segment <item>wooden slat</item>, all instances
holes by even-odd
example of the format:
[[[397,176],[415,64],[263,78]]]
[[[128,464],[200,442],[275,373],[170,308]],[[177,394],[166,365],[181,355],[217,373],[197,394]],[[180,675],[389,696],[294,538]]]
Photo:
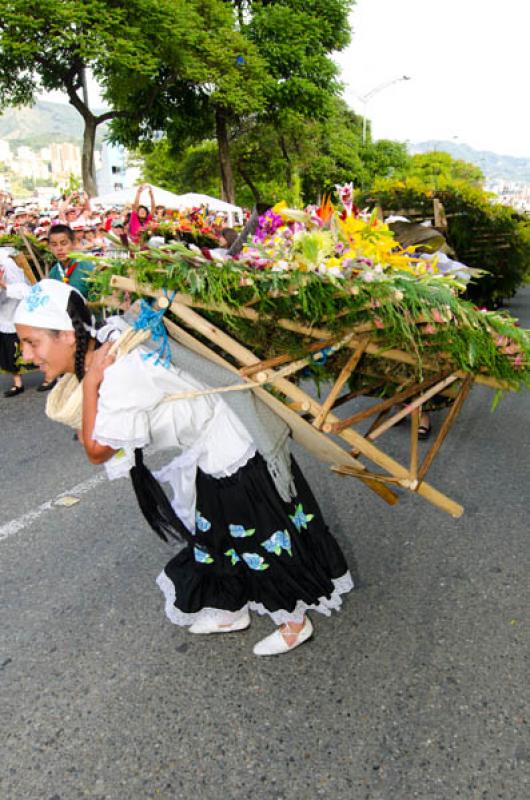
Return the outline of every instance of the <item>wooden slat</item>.
[[[203,318],[190,308],[178,303],[173,303],[171,309],[182,321],[196,329],[204,336],[222,347],[244,365],[254,364],[256,359],[254,354]],[[391,476],[410,481],[409,470],[351,428],[340,433],[341,438],[376,464],[389,472]],[[417,493],[438,507],[457,517],[463,513],[463,507],[425,482],[422,482],[417,489]],[[285,379],[280,379],[273,385],[293,402],[308,402],[310,406],[309,412],[314,418],[320,412],[321,406],[299,388]],[[295,414],[282,403],[263,389],[258,388],[253,390],[271,405],[277,406],[279,414],[282,408],[282,414],[293,414],[300,423],[307,425],[314,435],[327,441],[331,441]],[[137,291],[133,281],[128,281],[129,285],[120,285],[125,279],[114,276],[113,281],[118,288],[127,288],[131,291]],[[370,487],[387,499],[379,490],[384,487],[368,478],[367,482]],[[355,462],[355,470],[366,471],[364,465]],[[146,287],[145,295],[156,296],[161,293],[154,293]],[[339,422],[338,418],[330,414],[327,418],[332,422]]]
[[[457,375],[452,375],[447,377],[422,394],[400,411],[391,417],[369,435],[370,440],[375,440],[387,430],[401,420],[415,409],[422,405],[428,400],[437,394],[446,387],[458,379]]]
[[[30,266],[28,261],[24,253],[19,253],[12,258],[16,264],[23,270],[24,274],[30,285],[34,285],[37,281],[34,273]]]
[[[360,343],[341,371],[336,381],[323,404],[322,409],[313,422],[314,427],[321,428],[329,412],[332,408],[340,392],[359,362],[369,341],[365,338]]]
[[[259,315],[250,309],[242,309],[236,310],[230,307],[213,306],[196,302],[188,295],[178,294],[174,300],[190,308],[195,307],[203,310],[214,311],[219,311],[223,308],[226,313],[254,320],[259,319]],[[382,349],[381,345],[369,343],[366,348],[366,353],[385,359],[411,365],[417,367],[419,362],[415,356],[397,349]],[[149,285],[142,284],[133,279],[120,276],[112,276],[110,283],[112,287],[151,297],[164,297],[163,291],[154,291]],[[327,339],[333,336],[332,332],[324,328],[318,328],[297,323],[290,320],[274,320],[279,327],[316,339]],[[495,388],[509,390],[513,388],[508,382],[498,380],[489,376],[475,375],[475,382]],[[439,365],[424,359],[421,366],[427,371],[439,371]],[[359,340],[353,337],[347,346],[354,350],[359,344]],[[464,379],[468,374],[459,370],[456,374]],[[256,357],[253,356],[252,366],[256,363]],[[355,327],[351,329],[355,334]]]
[[[460,412],[464,402],[472,386],[473,382],[472,376],[469,376],[463,383],[457,398],[449,410],[441,426],[436,438],[425,457],[418,472],[417,479],[419,484],[421,484],[450,429],[454,423]]]
[[[43,279],[45,276],[44,272],[38,260],[35,255],[30,243],[22,228],[20,228],[19,231],[20,235],[29,254],[34,264],[40,279]]]
[[[418,435],[419,425],[422,408],[419,405],[418,408],[414,409],[411,414],[410,443],[410,464],[409,468],[410,478],[413,482],[417,481],[418,467]]]
[[[369,408],[354,414],[332,426],[329,432],[338,433],[345,428],[358,423],[386,409],[405,401],[419,392],[430,387],[446,376],[438,374],[425,381],[416,383],[404,390],[383,401],[380,402]]]

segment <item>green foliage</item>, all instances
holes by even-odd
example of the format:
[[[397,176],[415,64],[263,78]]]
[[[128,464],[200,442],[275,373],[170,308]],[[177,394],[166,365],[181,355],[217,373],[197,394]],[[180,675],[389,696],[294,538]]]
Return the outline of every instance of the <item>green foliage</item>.
[[[39,262],[45,269],[51,267],[55,260],[47,246],[40,241],[32,234],[28,232],[26,236],[36,257]],[[32,269],[33,269],[33,262],[29,257],[27,249],[24,241],[20,235],[14,233],[0,236],[0,247],[11,247],[18,252],[25,254]]]
[[[370,185],[376,176],[393,174],[403,169],[408,159],[404,146],[398,143],[382,141],[362,147],[362,120],[339,98],[332,98],[330,116],[324,119],[306,119],[297,114],[283,114],[281,121],[258,120],[246,128],[242,127],[231,148],[234,169],[240,177],[236,197],[237,203],[250,206],[258,199],[273,204],[279,199],[285,199],[290,206],[299,207],[315,200],[321,193],[332,193],[336,184],[353,181],[356,186]],[[198,144],[176,149],[171,147],[166,138],[154,144],[148,143],[141,148],[144,160],[144,179],[177,192],[197,191],[219,195],[220,180],[215,141],[204,140]]]
[[[461,369],[472,374],[484,373],[506,382],[513,388],[530,385],[530,340],[527,332],[518,329],[510,318],[497,312],[480,312],[471,303],[458,298],[447,284],[432,275],[420,278],[394,273],[377,282],[369,283],[357,280],[338,280],[300,271],[279,272],[250,270],[239,261],[216,265],[193,256],[184,245],[176,243],[163,250],[139,253],[133,262],[112,262],[112,269],[101,269],[92,274],[97,293],[109,294],[111,274],[133,275],[140,284],[186,293],[212,309],[211,318],[253,349],[257,356],[265,358],[289,351],[296,354],[303,346],[299,335],[278,329],[277,320],[286,319],[308,326],[323,325],[335,334],[344,336],[354,325],[378,322],[370,336],[384,349],[396,347],[415,355],[414,376],[421,375],[423,361],[432,361],[435,355],[441,369]],[[234,312],[250,303],[259,318],[250,322],[239,317]],[[316,248],[326,248],[326,240],[318,238],[310,244]],[[520,366],[514,364],[514,354],[520,354]],[[340,370],[341,362],[334,362],[333,370]]]
[[[151,27],[151,10],[146,21],[148,38],[159,62],[154,69],[142,76],[117,73],[106,83],[108,100],[119,110],[140,109],[138,116],[127,115],[112,122],[112,138],[130,147],[151,138],[155,131],[165,131],[172,155],[186,153],[189,146],[216,137],[230,152],[233,170],[250,190],[249,199],[268,194],[283,182],[293,199],[297,192],[298,165],[291,152],[278,140],[290,136],[293,126],[299,129],[308,121],[326,119],[332,112],[333,98],[339,92],[338,69],[330,56],[331,52],[343,48],[349,39],[348,12],[352,4],[350,0],[314,0],[302,3],[297,0],[271,0],[260,2],[233,2],[214,0],[199,3],[188,0],[186,13],[177,13],[178,20],[163,20]],[[262,174],[257,174],[255,160],[266,162]],[[216,124],[219,113],[227,126],[227,133]],[[272,141],[272,151],[260,147]]]
[[[427,186],[436,189],[440,180],[463,181],[480,189],[484,180],[484,176],[481,170],[473,164],[460,159],[455,159],[445,152],[434,151],[422,154],[416,154],[410,157],[402,172],[402,176],[405,175],[418,178]]]
[[[104,0],[42,0],[6,0],[2,5],[2,19],[0,27],[0,63],[2,76],[0,82],[0,105],[26,104],[33,101],[37,92],[80,87],[79,71],[84,66],[91,66],[98,78],[105,80],[107,71],[113,63],[128,64],[132,69],[138,59],[142,62],[151,60],[150,50],[144,40],[134,41],[140,28],[137,18],[134,0],[129,3],[109,3]]]
[[[188,146],[183,152],[173,152],[166,138],[153,143],[145,143],[138,152],[142,160],[142,176],[145,181],[177,193],[198,192],[216,196],[220,195],[220,178],[216,142],[209,140],[205,140],[197,144]]]
[[[432,218],[432,204],[435,197],[443,203],[448,221],[448,241],[459,260],[471,267],[486,270],[486,275],[468,287],[468,296],[477,303],[492,306],[513,295],[524,279],[530,260],[530,227],[527,219],[508,208],[492,204],[490,197],[483,191],[461,180],[452,180],[440,175],[435,189],[416,177],[410,177],[398,181],[389,179],[376,181],[372,190],[361,195],[360,201],[369,204],[379,204],[386,214],[416,209]]]

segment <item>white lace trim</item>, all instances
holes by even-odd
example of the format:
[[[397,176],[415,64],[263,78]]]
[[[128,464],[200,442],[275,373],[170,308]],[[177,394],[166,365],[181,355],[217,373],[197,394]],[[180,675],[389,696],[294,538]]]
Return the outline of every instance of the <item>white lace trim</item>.
[[[220,472],[212,473],[211,476],[216,479],[219,479],[230,476],[234,474],[248,463],[256,454],[256,448],[252,443],[246,450],[241,457]]]
[[[291,622],[302,622],[307,611],[315,611],[329,617],[332,610],[339,611],[342,605],[341,595],[353,590],[354,584],[349,570],[343,576],[333,580],[334,590],[329,598],[321,597],[317,603],[309,605],[302,601],[298,601],[294,611],[279,610],[275,612],[268,611],[263,604],[252,602],[247,603],[240,609],[233,612],[218,608],[206,607],[197,612],[191,613],[185,613],[175,607],[176,594],[174,584],[167,576],[163,570],[157,578],[157,583],[165,597],[165,614],[171,622],[180,626],[191,626],[194,622],[207,620],[216,624],[223,625],[235,622],[247,608],[261,615],[268,615],[277,626]]]

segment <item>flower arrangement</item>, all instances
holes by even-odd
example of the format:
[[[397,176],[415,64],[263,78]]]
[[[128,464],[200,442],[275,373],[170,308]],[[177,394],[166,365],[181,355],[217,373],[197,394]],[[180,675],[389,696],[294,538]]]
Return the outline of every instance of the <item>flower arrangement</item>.
[[[470,279],[474,271],[459,265],[458,270],[439,270],[437,258],[427,259],[417,254],[414,247],[402,248],[397,242],[391,229],[377,217],[376,212],[361,211],[353,205],[351,185],[337,188],[342,201],[342,209],[338,212],[327,197],[319,207],[310,207],[304,211],[289,209],[284,202],[279,203],[259,218],[259,225],[252,242],[243,249],[240,261],[255,269],[270,269],[276,272],[289,271],[312,272],[326,278],[353,279],[368,282],[386,279],[397,272],[419,277],[429,274],[455,279],[461,283]]]
[[[166,212],[165,218],[161,221],[157,222],[153,220],[144,233],[144,237],[147,241],[152,235],[163,236],[166,241],[178,240],[204,247],[218,247],[222,228],[226,225],[223,215],[207,213],[202,207],[185,212],[176,210]]]
[[[252,349],[258,359],[266,359],[286,353],[304,353],[315,329],[337,337],[362,328],[369,336],[378,353],[364,356],[355,376],[381,377],[386,392],[404,381],[417,379],[428,364],[490,377],[513,389],[530,383],[530,337],[506,314],[478,309],[457,295],[477,271],[460,264],[400,247],[390,229],[375,214],[355,208],[351,186],[338,187],[343,203],[337,210],[328,197],[319,205],[296,211],[280,202],[260,217],[257,231],[238,257],[211,261],[196,246],[178,242],[137,254],[131,261],[113,263],[111,272],[135,278],[137,283],[186,294],[202,308],[201,313]],[[343,351],[324,358],[315,356],[305,373],[318,380],[332,378],[340,372],[346,356]],[[109,270],[96,270],[94,280],[98,293],[109,294]],[[409,356],[399,363],[376,356],[395,349]]]

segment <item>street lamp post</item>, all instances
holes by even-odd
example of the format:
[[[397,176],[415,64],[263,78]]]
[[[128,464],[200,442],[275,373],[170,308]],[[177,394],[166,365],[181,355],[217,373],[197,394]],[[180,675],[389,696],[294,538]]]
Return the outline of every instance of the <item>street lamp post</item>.
[[[411,80],[410,76],[404,75],[382,83],[378,85],[364,95],[358,97],[363,104],[363,114],[362,137],[362,145],[365,146],[366,142],[367,123],[366,106],[370,99],[383,90],[399,82]]]

